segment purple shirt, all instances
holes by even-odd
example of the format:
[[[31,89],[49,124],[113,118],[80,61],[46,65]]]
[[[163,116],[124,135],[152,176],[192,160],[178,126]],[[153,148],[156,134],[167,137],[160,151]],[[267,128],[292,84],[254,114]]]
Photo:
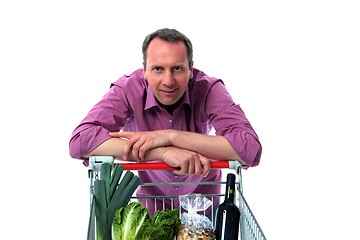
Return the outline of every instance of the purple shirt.
[[[118,131],[147,131],[165,129],[173,129],[208,134],[213,126],[216,135],[220,135],[225,137],[237,153],[246,163],[248,167],[259,165],[262,148],[256,134],[239,105],[235,104],[223,83],[220,79],[207,76],[203,71],[193,69],[193,78],[189,82],[188,88],[181,100],[179,106],[170,114],[159,105],[143,75],[143,69],[138,69],[128,76],[124,76],[111,84],[111,88],[104,96],[91,110],[74,131],[69,144],[71,157],[84,160],[84,164],[88,165],[88,160],[82,157],[110,138],[108,133]],[[195,176],[180,176],[174,175],[173,171],[139,171],[139,176],[143,182],[196,181],[221,181],[221,170],[212,170],[206,178]],[[198,193],[219,193],[221,187],[198,186],[187,185],[179,187],[177,186],[157,188],[151,187],[151,190],[139,188],[138,195],[152,195],[156,194],[175,195],[180,195],[193,192]]]

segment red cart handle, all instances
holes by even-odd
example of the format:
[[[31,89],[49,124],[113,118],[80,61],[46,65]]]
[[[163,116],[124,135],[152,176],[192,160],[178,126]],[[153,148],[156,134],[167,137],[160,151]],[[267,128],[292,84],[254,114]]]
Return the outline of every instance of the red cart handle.
[[[94,171],[100,171],[101,164],[106,163],[115,164],[119,164],[123,166],[125,170],[178,170],[178,168],[172,167],[167,164],[163,162],[157,161],[139,163],[118,161],[114,162],[114,157],[110,156],[91,156],[89,160],[89,168]],[[237,171],[242,167],[239,161],[235,160],[230,160],[226,161],[210,161],[211,169],[233,169]]]
[[[149,162],[145,163],[117,163],[123,166],[125,170],[177,170],[178,168],[170,166],[164,162]],[[211,164],[211,169],[218,169],[227,168],[227,170],[230,166],[230,161],[212,161]]]

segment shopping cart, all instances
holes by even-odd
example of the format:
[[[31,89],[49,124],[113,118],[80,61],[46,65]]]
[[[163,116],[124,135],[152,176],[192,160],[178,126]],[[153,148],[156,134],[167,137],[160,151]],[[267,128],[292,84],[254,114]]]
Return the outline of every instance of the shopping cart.
[[[236,194],[237,202],[240,212],[240,234],[241,240],[266,240],[265,236],[243,195],[242,176],[241,172],[242,167],[238,161],[216,161],[211,163],[211,169],[227,169],[232,172],[236,172]],[[95,213],[95,206],[93,194],[94,186],[94,182],[99,176],[102,163],[119,164],[123,165],[125,170],[135,171],[142,170],[150,170],[154,171],[159,170],[174,170],[174,168],[162,162],[138,163],[114,162],[114,158],[110,156],[94,156],[89,159],[89,169],[88,167],[90,183],[90,212],[87,239],[90,240],[96,240]],[[154,209],[155,211],[165,209],[165,202],[170,203],[171,208],[178,207],[176,204],[179,197],[178,195],[170,196],[138,196],[134,195],[130,201],[141,201],[147,207],[148,204],[155,204]],[[223,185],[227,182],[222,181],[218,182],[172,182],[142,183],[141,186],[143,187],[180,185],[187,184],[198,184],[212,185],[219,184]],[[203,196],[213,201],[215,198],[219,198],[221,203],[225,194],[204,194]],[[209,217],[215,227],[215,218],[216,206],[211,205],[211,211],[212,215]],[[181,215],[181,207],[180,210]]]

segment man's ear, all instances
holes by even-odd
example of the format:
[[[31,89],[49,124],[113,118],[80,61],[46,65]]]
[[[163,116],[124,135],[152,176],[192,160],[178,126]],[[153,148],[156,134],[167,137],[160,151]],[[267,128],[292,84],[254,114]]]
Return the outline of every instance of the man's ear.
[[[192,64],[190,68],[191,73],[190,74],[190,79],[194,78],[193,77],[193,71],[194,61],[192,61]]]
[[[144,63],[143,64],[143,75],[145,80],[147,80],[146,73],[146,69]]]

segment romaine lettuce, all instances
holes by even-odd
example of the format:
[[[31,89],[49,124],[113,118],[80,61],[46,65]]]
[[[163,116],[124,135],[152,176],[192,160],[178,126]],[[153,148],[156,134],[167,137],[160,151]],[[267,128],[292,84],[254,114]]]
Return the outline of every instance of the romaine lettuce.
[[[179,209],[175,208],[172,210],[163,210],[155,212],[153,218],[151,218],[148,212],[148,209],[141,204],[137,202],[132,202],[126,206],[121,208],[116,212],[113,224],[114,240],[172,240],[179,230],[181,225],[181,221],[179,215]]]

